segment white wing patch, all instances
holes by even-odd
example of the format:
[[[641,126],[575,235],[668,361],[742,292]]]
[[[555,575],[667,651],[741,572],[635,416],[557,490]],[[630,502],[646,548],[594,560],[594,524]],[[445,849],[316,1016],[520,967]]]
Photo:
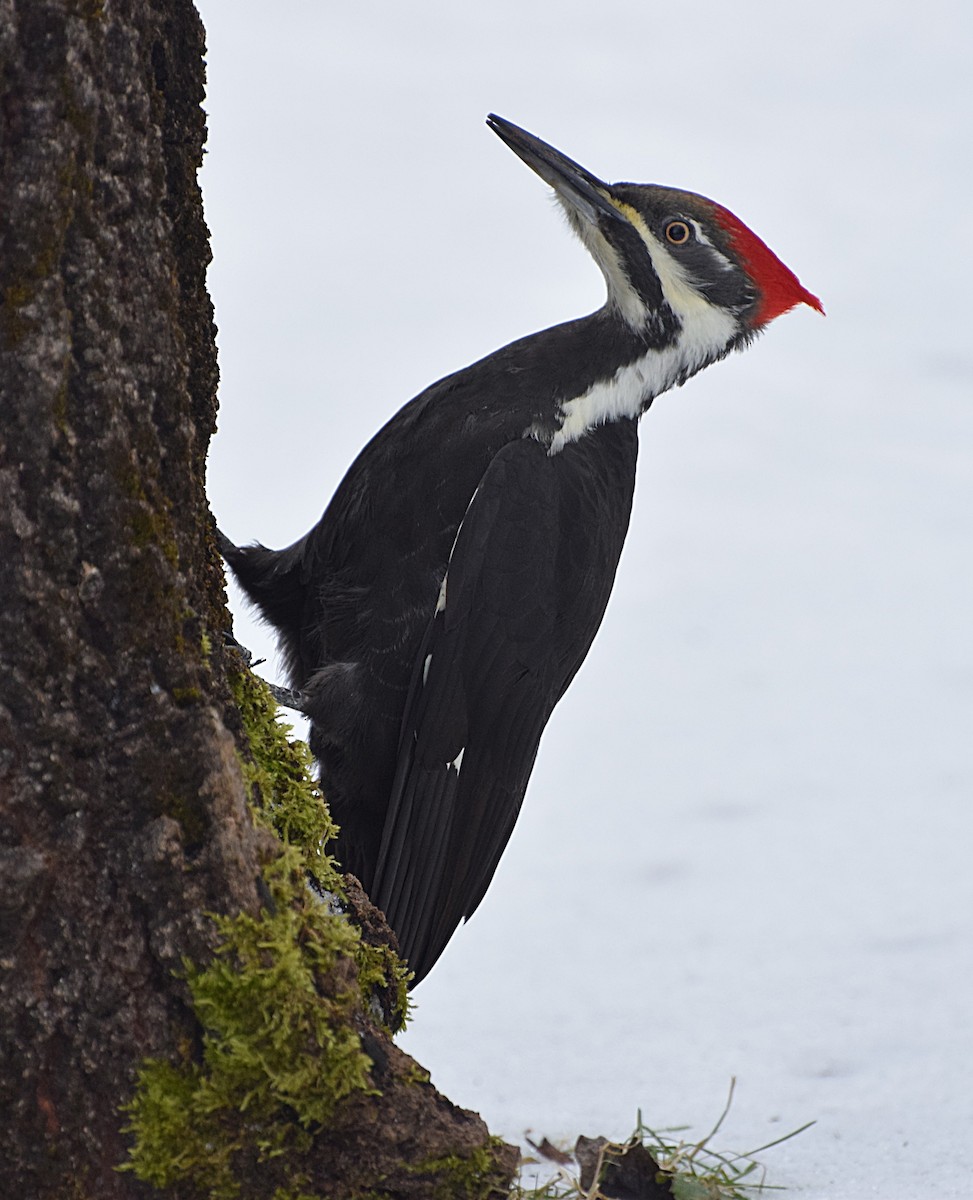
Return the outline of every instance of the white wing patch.
[[[436,617],[446,610],[447,597],[448,563],[447,570],[443,577],[435,610]],[[462,519],[456,531],[448,562],[451,562],[452,556],[455,551],[463,526]],[[464,520],[476,498],[479,488],[477,487],[470,498],[464,516]],[[428,671],[428,659],[424,669],[423,681],[425,682],[425,675]]]
[[[439,615],[446,610],[448,570],[443,578],[439,593],[435,610],[435,615]]]

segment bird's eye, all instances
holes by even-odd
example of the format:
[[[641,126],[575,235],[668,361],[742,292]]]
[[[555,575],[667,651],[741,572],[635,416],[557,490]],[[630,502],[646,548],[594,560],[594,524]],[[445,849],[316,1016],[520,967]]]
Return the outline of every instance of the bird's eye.
[[[686,221],[680,220],[673,220],[667,223],[664,230],[666,238],[671,244],[678,246],[686,244],[691,239],[692,233],[691,229]]]

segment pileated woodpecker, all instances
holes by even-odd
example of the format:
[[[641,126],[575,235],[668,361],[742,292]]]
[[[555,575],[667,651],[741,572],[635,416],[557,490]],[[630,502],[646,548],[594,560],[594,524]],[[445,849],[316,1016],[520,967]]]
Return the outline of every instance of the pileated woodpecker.
[[[434,965],[460,921],[472,914],[483,897],[516,821],[544,727],[586,655],[604,614],[629,521],[636,470],[638,422],[655,397],[749,341],[773,319],[801,302],[824,311],[791,271],[733,213],[700,195],[658,186],[605,183],[554,148],[502,118],[489,116],[488,126],[553,189],[570,223],[605,275],[607,301],[593,314],[524,338],[429,387],[392,417],[354,461],[318,524],[290,548],[238,547],[220,535],[220,549],[250,599],[276,630],[298,707],[310,717],[310,745],[320,765],[322,787],[340,829],[337,855],[384,911],[418,983]]]

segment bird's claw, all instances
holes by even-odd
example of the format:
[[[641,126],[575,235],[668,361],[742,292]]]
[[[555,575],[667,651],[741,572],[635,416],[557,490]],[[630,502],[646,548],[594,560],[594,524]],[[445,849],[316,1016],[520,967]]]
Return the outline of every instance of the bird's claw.
[[[247,667],[251,667],[257,665],[253,660],[253,655],[251,651],[238,642],[231,632],[224,632],[224,644],[241,658]]]
[[[267,685],[276,702],[282,706],[304,714],[306,713],[306,696],[302,691],[288,688],[268,682]]]
[[[267,686],[276,702],[280,705],[304,714],[306,699],[303,692],[297,690],[283,687],[265,680],[261,680]],[[252,652],[237,641],[232,633],[227,632],[223,635],[226,646],[240,657],[248,669],[252,670],[268,660],[264,658],[254,659]]]

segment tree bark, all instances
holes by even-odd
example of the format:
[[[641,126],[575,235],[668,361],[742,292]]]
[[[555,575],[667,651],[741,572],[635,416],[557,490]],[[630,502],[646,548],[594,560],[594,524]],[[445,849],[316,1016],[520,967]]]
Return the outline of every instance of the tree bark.
[[[204,963],[219,939],[209,913],[261,913],[262,868],[277,850],[251,820],[239,750],[246,754],[242,722],[228,688],[222,635],[229,623],[204,489],[205,455],[215,425],[217,372],[212,309],[204,284],[209,248],[196,176],[204,144],[202,26],[190,0],[0,0],[0,1115],[0,1195],[31,1197],[139,1197],[155,1190],[119,1168],[131,1150],[121,1106],[134,1095],[137,1071],[147,1057],[199,1060],[204,1034],[186,984],[184,962]],[[491,1165],[470,1195],[485,1195],[512,1165],[476,1117],[455,1109],[418,1076],[362,1002],[350,1014],[371,1062],[371,1095],[360,1090],[338,1109],[331,1128],[316,1129],[299,1177],[323,1195],[421,1195],[422,1163],[485,1151]],[[271,1181],[256,1170],[240,1195],[268,1196],[288,1182],[285,1163]],[[173,1196],[209,1194],[191,1177],[168,1190]]]

